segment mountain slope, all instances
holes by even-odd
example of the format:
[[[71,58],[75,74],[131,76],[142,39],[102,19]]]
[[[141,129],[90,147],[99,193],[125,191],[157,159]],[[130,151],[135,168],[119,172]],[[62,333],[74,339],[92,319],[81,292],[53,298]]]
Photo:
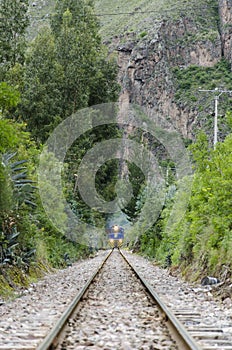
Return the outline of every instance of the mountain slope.
[[[103,38],[108,39],[117,35],[133,32],[140,34],[146,31],[151,34],[156,27],[156,24],[163,20],[175,20],[186,15],[187,14],[192,16],[201,18],[201,28],[208,27],[209,17],[213,16],[213,12],[215,12],[215,5],[217,8],[217,2],[215,1],[194,0],[190,1],[182,0],[177,1],[175,0],[155,0],[151,1],[147,0],[133,1],[126,2],[121,0],[114,2],[107,0],[98,0],[96,3],[96,12],[101,15],[100,19],[102,26],[102,31],[101,31]]]
[[[96,0],[95,5],[101,26],[100,32],[111,53],[117,57],[119,68],[119,81],[122,87],[121,100],[138,104],[144,106],[150,114],[167,119],[182,133],[184,137],[192,138],[199,127],[205,129],[209,135],[212,134],[212,118],[208,120],[207,116],[213,113],[214,107],[212,94],[202,94],[198,92],[200,86],[204,89],[213,89],[218,86],[232,91],[231,63],[232,59],[232,37],[231,33],[232,9],[230,0],[140,0],[122,1]],[[29,33],[34,33],[36,28],[47,21],[54,7],[55,0],[31,0],[30,7],[30,15],[33,22]],[[220,99],[219,114],[225,114],[226,110],[232,108],[227,96],[223,95]],[[218,138],[224,137],[226,131],[222,131]]]

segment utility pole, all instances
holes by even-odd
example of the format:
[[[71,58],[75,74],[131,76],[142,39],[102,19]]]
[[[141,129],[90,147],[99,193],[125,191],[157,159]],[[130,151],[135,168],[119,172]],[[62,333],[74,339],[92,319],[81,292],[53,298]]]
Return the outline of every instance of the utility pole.
[[[222,90],[218,88],[213,89],[215,90],[201,90],[199,89],[200,92],[213,92],[214,94],[215,107],[214,120],[214,149],[216,148],[217,138],[218,129],[217,125],[218,121],[218,108],[219,98],[223,93],[232,94],[232,91],[228,90]]]

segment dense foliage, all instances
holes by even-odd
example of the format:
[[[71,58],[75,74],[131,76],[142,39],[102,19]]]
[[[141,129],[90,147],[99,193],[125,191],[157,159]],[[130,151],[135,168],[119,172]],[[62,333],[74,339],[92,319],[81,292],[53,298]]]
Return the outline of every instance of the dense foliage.
[[[98,33],[99,25],[93,11],[93,5],[91,1],[83,0],[78,2],[69,0],[67,1],[57,1],[54,13],[51,19],[51,29],[49,26],[42,28],[31,44],[26,58],[25,75],[25,82],[22,91],[22,102],[18,112],[27,123],[27,127],[38,142],[44,142],[53,129],[64,119],[80,109],[92,105],[117,99],[118,91],[118,85],[116,81],[117,68],[114,62],[107,59],[107,54]]]
[[[180,211],[176,214],[180,216],[181,220],[168,225],[168,222],[175,202],[184,200],[178,196],[178,191],[174,191],[173,194],[166,203],[160,217],[151,230],[141,237],[141,250],[150,256],[155,257],[166,266],[171,264],[180,265],[188,272],[193,273],[192,278],[198,278],[203,269],[208,273],[223,273],[222,265],[231,266],[232,261],[232,257],[231,253],[232,249],[231,203],[232,183],[232,158],[231,154],[232,140],[232,134],[228,135],[223,143],[218,143],[215,150],[209,148],[207,138],[204,133],[200,133],[196,142],[189,147],[192,154],[195,170],[194,174],[192,179],[188,178],[184,180],[192,186],[192,191],[186,208],[184,213]],[[176,184],[178,190],[178,181]]]
[[[58,0],[49,21],[29,44],[25,39],[28,23],[28,1],[14,0],[2,0],[0,4],[1,25],[0,30],[0,218],[0,268],[18,266],[27,272],[33,265],[64,266],[67,262],[89,253],[89,247],[83,246],[60,233],[51,223],[45,213],[37,189],[36,170],[41,149],[49,136],[58,124],[71,114],[83,108],[97,104],[117,100],[119,89],[116,79],[118,66],[109,58],[99,35],[100,26],[94,12],[92,0]],[[169,221],[175,201],[184,202],[186,193],[179,194],[180,183],[176,179],[174,166],[162,146],[148,135],[142,135],[139,129],[129,136],[139,143],[145,142],[147,146],[157,157],[167,188],[166,199],[158,219],[148,231],[130,244],[166,265],[180,265],[188,270],[197,266],[210,272],[219,272],[223,264],[231,267],[232,257],[231,221],[232,165],[232,135],[225,136],[232,125],[231,113],[227,113],[227,124],[224,119],[219,120],[219,142],[215,150],[210,149],[207,136],[212,128],[212,115],[205,115],[212,103],[212,96],[200,96],[197,92],[200,84],[207,90],[220,86],[232,90],[231,67],[227,61],[222,60],[213,67],[191,66],[173,69],[173,75],[176,85],[176,101],[198,109],[200,118],[205,114],[200,124],[206,131],[206,135],[200,134],[196,143],[190,147],[195,171],[193,178],[181,179],[187,186],[192,185],[192,193],[185,208],[178,207],[177,215],[182,219],[174,223]],[[74,212],[87,223],[103,226],[108,217],[85,204],[76,188],[76,173],[83,157],[87,151],[103,140],[121,137],[123,130],[114,123],[110,126],[96,127],[79,138],[67,152],[63,175],[64,193]],[[140,214],[147,196],[145,179],[143,174],[137,166],[121,160],[111,160],[101,165],[96,175],[96,190],[107,201],[115,199],[118,176],[126,172],[132,184],[133,196],[124,211],[132,225]],[[129,18],[123,14],[110,19],[104,17],[103,21],[109,21],[105,27],[110,35],[119,34],[123,22],[128,33],[133,32],[135,23],[141,23],[136,33],[140,38],[148,36],[151,25],[148,20],[141,22],[147,15],[138,11],[138,1],[128,4],[120,0],[126,12],[134,8],[134,15]],[[174,1],[143,1],[144,10],[160,11],[174,17],[179,15],[180,8],[173,7]],[[190,9],[186,1],[182,0],[180,6],[201,18],[200,35],[214,35],[214,31],[207,32],[209,24],[206,17],[202,16],[202,1],[193,1]],[[116,13],[117,2],[101,1],[101,6]],[[64,226],[67,218],[61,202],[59,204],[60,220]],[[221,97],[224,108],[230,109],[230,100],[226,94]],[[215,13],[216,1],[208,1],[211,5],[203,10]],[[215,25],[216,18],[214,14],[213,19]]]
[[[38,166],[39,155],[44,142],[58,124],[73,112],[96,103],[112,101],[117,98],[118,86],[116,79],[117,70],[114,62],[107,59],[107,54],[98,34],[98,23],[94,14],[92,2],[86,0],[78,1],[58,1],[50,26],[43,27],[31,43],[25,43],[25,33],[28,25],[27,8],[27,1],[16,0],[12,1],[4,0],[0,5],[2,24],[1,28],[0,85],[0,227],[1,231],[0,244],[0,268],[17,266],[26,271],[33,266],[32,261],[38,266],[64,266],[79,257],[89,253],[89,247],[83,246],[60,233],[51,223],[44,210],[38,194],[36,170]],[[83,147],[91,148],[96,143],[107,135],[116,137],[118,129],[114,127],[106,129],[100,129],[88,134],[73,146],[66,158],[70,172],[74,173],[83,154]],[[64,191],[73,207],[87,222],[96,220],[103,221],[102,215],[93,213],[73,191],[76,178],[65,176]],[[98,176],[98,187],[101,192],[102,179],[113,178],[117,168],[112,162],[100,169]],[[104,191],[102,187],[102,196],[109,197],[110,180]],[[60,219],[65,224],[66,214],[60,206]]]
[[[218,138],[221,142],[229,132],[228,126],[224,117],[226,111],[231,109],[231,99],[228,93],[221,94],[214,89],[219,88],[223,90],[232,91],[232,84],[231,63],[224,59],[223,59],[211,67],[192,65],[182,68],[177,67],[173,69],[174,80],[176,89],[175,100],[179,103],[187,106],[198,111],[198,115],[194,132],[197,133],[198,129],[203,128],[212,142],[212,130],[213,128],[215,107],[214,102],[214,97],[220,94],[218,112],[219,115],[218,120]],[[198,90],[211,90],[211,92],[203,91]]]
[[[173,232],[178,238],[177,248],[174,254],[174,261],[183,260],[186,267],[190,262],[199,263],[204,268],[211,272],[220,272],[221,267],[224,263],[230,265],[232,261],[231,218],[232,220],[231,211],[232,176],[232,158],[231,153],[232,139],[232,135],[227,136],[224,142],[218,144],[216,150],[207,151],[208,144],[204,134],[199,136],[195,145],[191,147],[196,166],[196,171],[193,178],[192,191],[188,209],[178,229]]]
[[[23,64],[26,44],[25,37],[26,31],[29,21],[27,13],[28,9],[28,0],[24,1],[20,0],[1,0],[0,7],[0,16],[1,20],[0,31],[0,63],[1,61],[0,70],[0,80],[3,80],[8,70],[14,66],[17,63]]]

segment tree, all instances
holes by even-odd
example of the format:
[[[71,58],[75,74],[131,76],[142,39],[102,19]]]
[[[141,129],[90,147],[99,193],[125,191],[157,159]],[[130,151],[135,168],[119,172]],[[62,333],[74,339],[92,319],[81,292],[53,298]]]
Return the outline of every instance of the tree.
[[[28,0],[1,0],[0,5],[0,16],[1,20],[0,25],[0,38],[1,36],[0,45],[0,80],[4,80],[6,72],[17,63],[23,64],[24,60],[25,48],[26,47],[25,36],[26,31],[29,21],[27,13],[28,7]]]
[[[11,86],[5,82],[0,82],[0,113],[4,114],[4,113],[12,107],[16,107],[20,100],[20,94],[18,90],[14,87]]]
[[[122,136],[117,126],[118,125],[111,124],[113,125],[101,125],[87,132],[76,140],[67,152],[65,160],[67,166],[65,170],[64,179],[66,183],[66,197],[71,206],[73,211],[80,217],[82,221],[92,224],[96,224],[96,221],[104,226],[105,214],[99,213],[97,209],[91,209],[84,201],[81,196],[75,183],[76,179],[74,174],[78,173],[78,169],[84,155],[97,144],[104,140]],[[118,179],[119,168],[117,159],[112,159],[101,165],[97,172],[95,179],[96,190],[100,197],[105,201],[111,201],[116,197],[115,186]],[[85,179],[87,188],[89,184],[88,174],[87,173]]]
[[[73,25],[72,14],[67,8],[62,17],[62,22],[59,35],[57,36],[58,33],[54,33],[56,42],[57,58],[62,67],[64,72],[64,76],[62,92],[63,108],[63,113],[67,116],[79,109],[88,106],[89,86],[88,79],[89,81],[90,75],[88,70],[89,60],[91,60],[90,54],[86,48],[87,40],[82,40],[78,29]],[[91,65],[95,65],[93,61]]]
[[[24,88],[22,94],[22,102],[19,109],[19,112],[27,123],[29,129],[38,142],[45,142],[45,141],[49,134],[60,121],[59,115],[61,115],[63,102],[62,98],[63,70],[60,64],[57,62],[54,38],[49,28],[46,27],[42,29],[30,46],[28,54],[27,53],[24,81],[25,79]]]
[[[99,29],[99,25],[94,13],[93,2],[88,0],[75,1],[73,0],[66,0],[64,1],[58,1],[55,10],[55,14],[51,22],[52,32],[54,33],[57,50],[57,59],[62,66],[64,71],[63,99],[64,103],[63,113],[67,116],[79,109],[91,105],[103,102],[116,101],[119,90],[116,80],[117,73],[116,66],[113,62],[107,60],[107,54],[101,42],[101,39],[98,33]]]
[[[220,273],[223,264],[230,266],[232,262],[232,257],[231,253],[232,245],[231,235],[232,227],[231,203],[232,183],[232,158],[231,154],[232,140],[232,134],[228,135],[223,143],[218,142],[216,149],[209,151],[207,147],[208,143],[207,139],[204,134],[200,133],[195,144],[191,145],[191,150],[195,163],[195,173],[193,179],[191,196],[184,216],[177,226],[175,225],[170,226],[168,231],[163,239],[164,243],[172,242],[171,251],[172,259],[175,264],[182,264],[183,267],[191,268],[191,264],[197,264],[199,273],[203,270],[213,273]],[[159,253],[161,257],[165,252],[164,249],[165,245],[162,243],[162,249]],[[169,212],[166,212],[166,220],[169,216]]]
[[[76,1],[72,0],[58,1],[51,23],[51,30],[47,28],[43,29],[32,43],[28,52],[26,60],[24,89],[22,95],[22,101],[19,112],[26,122],[30,131],[37,141],[44,143],[56,124],[78,110],[93,104],[114,101],[118,98],[119,86],[116,79],[117,75],[117,68],[115,63],[107,59],[107,52],[98,33],[99,26],[95,16],[92,2],[85,0]],[[118,134],[118,126],[104,128],[104,126],[92,132],[87,133],[75,143],[67,155],[65,162],[69,164],[68,176],[75,173],[75,169],[79,166],[80,157],[86,150],[102,139]],[[103,196],[108,199],[112,188],[110,181],[117,172],[117,167],[109,161],[106,166],[102,167],[98,174],[98,186]],[[87,218],[87,221],[99,220],[103,217],[92,212],[86,204],[81,202],[80,197],[74,193],[72,184],[65,189],[68,199],[76,210]],[[107,184],[106,192],[102,187],[102,178]],[[75,180],[72,176],[71,181]]]
[[[63,21],[63,14],[68,10],[72,15],[70,25],[79,29],[84,26],[87,32],[88,33],[92,33],[92,37],[96,40],[94,40],[97,46],[101,43],[101,39],[97,32],[99,28],[97,19],[94,13],[94,6],[92,0],[81,0],[77,1],[73,0],[58,0],[56,3],[55,12],[52,18],[51,24],[53,32],[58,38],[62,29]],[[82,33],[83,37],[86,33]]]
[[[22,94],[22,102],[19,109],[19,113],[28,124],[28,129],[38,142],[44,142],[50,133],[59,122],[73,113],[82,108],[95,104],[117,100],[119,86],[116,81],[117,71],[115,63],[107,60],[107,54],[98,33],[98,24],[95,17],[91,1],[82,0],[77,2],[64,0],[66,1],[58,1],[51,23],[51,30],[47,27],[41,30],[41,31],[32,43],[27,54],[24,79],[24,86]]]

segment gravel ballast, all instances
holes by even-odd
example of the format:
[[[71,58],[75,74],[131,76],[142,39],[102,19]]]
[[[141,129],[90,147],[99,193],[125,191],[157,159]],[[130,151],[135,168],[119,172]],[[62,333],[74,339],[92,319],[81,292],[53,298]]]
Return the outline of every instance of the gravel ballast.
[[[24,291],[21,296],[13,301],[7,302],[0,306],[0,350],[35,349],[62,314],[77,293],[98,267],[104,258],[109,252],[101,250],[95,258],[77,262],[70,267],[48,275],[36,283],[31,284],[30,288]],[[221,330],[227,335],[232,347],[232,308],[226,304],[215,302],[209,286],[204,287],[184,282],[179,278],[170,275],[168,270],[162,269],[140,256],[135,255],[128,252],[124,252],[129,260],[143,276],[155,289],[160,296],[174,312],[187,308],[191,314],[197,313],[201,315],[195,321],[205,327],[213,327]],[[129,334],[133,334],[133,320],[131,321],[131,310],[128,308],[122,311],[115,306],[112,310],[112,315],[115,313],[122,313],[125,321],[128,318],[128,339],[134,339]],[[110,328],[104,330],[105,337],[112,340],[116,336],[114,331]],[[118,271],[115,265],[115,277],[119,278],[122,287],[125,279],[122,271]],[[146,338],[148,343],[152,340],[144,333],[141,337],[141,346],[146,346]],[[121,349],[129,350],[131,347],[130,342],[126,341]],[[195,325],[193,318],[189,324],[193,329]],[[99,345],[98,343],[98,348],[104,349],[105,344]],[[110,277],[106,275],[105,285]],[[93,344],[86,347],[86,349],[93,348]],[[113,288],[114,284],[112,279],[110,288]],[[105,306],[105,312],[108,308],[107,302]],[[127,339],[126,333],[123,338]],[[109,338],[109,333],[113,338]],[[104,298],[101,302],[105,303]],[[88,331],[86,337],[88,340]],[[216,345],[215,341],[211,343]],[[117,326],[121,329],[124,327]],[[151,319],[154,315],[150,315]]]

